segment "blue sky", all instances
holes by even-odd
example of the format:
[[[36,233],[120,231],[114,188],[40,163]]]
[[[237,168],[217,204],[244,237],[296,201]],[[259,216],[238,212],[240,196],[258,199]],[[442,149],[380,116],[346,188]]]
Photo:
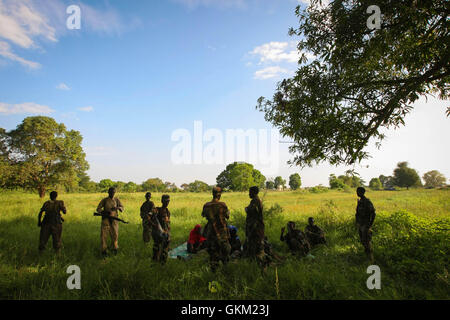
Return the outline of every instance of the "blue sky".
[[[123,0],[108,1],[16,0],[0,0],[0,127],[10,130],[16,127],[25,117],[33,115],[48,115],[83,134],[83,144],[90,166],[89,174],[95,182],[107,177],[116,180],[141,182],[153,176],[179,184],[199,179],[212,184],[227,164],[173,164],[171,153],[176,143],[170,138],[176,129],[186,129],[193,134],[194,121],[202,121],[205,130],[215,128],[225,134],[227,129],[271,130],[262,113],[255,110],[257,97],[272,97],[277,81],[294,73],[298,54],[295,49],[296,38],[288,36],[288,28],[298,24],[294,11],[297,4],[307,5],[297,0],[163,0],[159,1]],[[432,99],[416,103],[416,108],[406,119],[406,127],[387,132],[388,139],[379,151],[370,146],[373,158],[354,168],[367,180],[380,174],[391,174],[397,162],[406,160],[422,174],[435,168],[450,177],[448,155],[449,118],[445,117],[446,102]],[[265,170],[265,166],[254,165],[270,178],[280,174],[286,179],[292,172],[299,172],[306,187],[326,183],[329,173],[342,174],[348,167],[332,167],[326,164],[302,170],[285,164],[290,157],[285,144],[278,146],[276,170]],[[66,26],[66,8],[73,3],[81,8],[81,30],[68,30]]]

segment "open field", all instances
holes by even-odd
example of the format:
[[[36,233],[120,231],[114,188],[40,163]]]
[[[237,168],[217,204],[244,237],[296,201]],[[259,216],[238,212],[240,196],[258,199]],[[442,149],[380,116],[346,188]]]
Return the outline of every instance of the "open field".
[[[46,252],[40,257],[37,250],[39,233],[37,214],[43,202],[34,194],[3,192],[0,196],[0,299],[448,299],[450,295],[449,275],[450,239],[450,190],[412,190],[406,191],[368,191],[367,195],[373,202],[377,211],[373,241],[375,259],[381,270],[381,290],[369,290],[366,286],[368,264],[354,226],[354,215],[357,199],[355,194],[335,191],[312,193],[305,191],[261,193],[266,211],[266,234],[276,251],[287,258],[281,265],[269,267],[267,273],[263,278],[255,262],[244,260],[231,263],[214,274],[208,270],[207,253],[201,253],[189,261],[169,260],[165,266],[151,263],[152,247],[143,244],[139,208],[144,199],[144,193],[117,194],[126,208],[121,218],[130,221],[129,225],[120,225],[119,237],[120,253],[104,260],[100,257],[100,218],[91,215],[105,194],[61,194],[58,199],[65,201],[68,210],[63,227],[63,249],[59,256],[54,255],[49,241]],[[297,227],[305,228],[308,216],[314,216],[317,224],[326,231],[328,245],[313,249],[314,260],[305,259],[299,260],[289,255],[286,245],[279,241],[280,228],[290,220],[297,221]],[[209,194],[175,193],[171,196],[172,249],[186,240],[190,231],[196,223],[205,224],[201,211],[203,204],[211,198]],[[243,228],[245,219],[244,208],[250,202],[247,193],[223,193],[222,198],[231,210],[231,222],[239,227],[239,236],[244,240]],[[78,265],[81,269],[82,290],[67,290],[66,283],[68,276],[66,270],[69,265]],[[217,280],[221,289],[215,293],[209,292],[208,283]],[[154,193],[152,199],[156,205],[160,204],[160,194]]]

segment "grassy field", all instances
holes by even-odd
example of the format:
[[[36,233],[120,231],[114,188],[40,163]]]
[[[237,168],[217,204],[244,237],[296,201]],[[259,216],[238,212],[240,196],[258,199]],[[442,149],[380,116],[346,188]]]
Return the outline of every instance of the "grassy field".
[[[369,290],[366,285],[368,264],[354,226],[356,194],[334,191],[315,193],[303,191],[261,193],[265,209],[266,233],[275,250],[286,258],[282,264],[268,268],[266,276],[262,276],[255,262],[240,260],[227,265],[214,274],[209,271],[207,253],[200,253],[189,261],[171,259],[163,266],[151,262],[152,248],[143,244],[139,208],[144,200],[144,194],[117,194],[126,208],[121,218],[131,221],[129,225],[120,224],[119,237],[120,253],[104,260],[100,256],[100,219],[91,215],[104,194],[61,194],[59,199],[65,201],[68,210],[63,228],[63,249],[59,256],[54,255],[50,240],[43,256],[38,255],[38,239],[37,214],[43,202],[35,194],[15,193],[1,193],[0,198],[0,299],[448,299],[450,291],[448,270],[449,266],[450,190],[368,191],[367,195],[375,205],[377,212],[373,239],[375,262],[381,269],[381,290]],[[186,241],[190,231],[196,223],[205,224],[201,214],[202,205],[212,197],[208,194],[176,193],[171,195],[172,248]],[[290,255],[285,244],[279,241],[280,229],[289,220],[297,221],[297,227],[305,228],[309,216],[315,217],[316,223],[326,231],[328,245],[315,248],[312,253],[316,259],[298,259]],[[239,228],[242,241],[245,218],[244,208],[249,204],[248,193],[225,193],[222,197],[231,211],[231,222]],[[78,265],[81,269],[81,290],[67,290],[66,283],[68,276],[66,270],[69,265]],[[209,292],[210,281],[217,281],[220,286],[219,292]],[[152,200],[159,206],[161,194],[154,193]]]

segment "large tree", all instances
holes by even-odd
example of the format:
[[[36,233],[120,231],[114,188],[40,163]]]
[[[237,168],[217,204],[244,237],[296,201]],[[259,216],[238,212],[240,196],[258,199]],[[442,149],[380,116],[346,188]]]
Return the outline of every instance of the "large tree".
[[[68,189],[78,187],[79,175],[89,168],[81,145],[82,137],[78,131],[72,130],[68,131],[64,124],[57,123],[53,118],[39,116],[25,118],[21,124],[14,130],[7,133],[4,129],[0,129],[2,161],[10,166],[10,172],[9,176],[10,186],[17,186],[26,189],[37,190],[41,198],[45,196],[46,190],[50,187],[64,186]]]
[[[434,188],[443,186],[446,182],[446,178],[443,174],[436,170],[433,170],[428,172],[423,175],[423,179],[425,182],[425,187]]]
[[[301,56],[298,69],[293,77],[280,82],[272,100],[260,97],[257,108],[265,113],[265,119],[281,130],[280,134],[293,140],[290,151],[295,157],[289,162],[302,166],[328,161],[332,164],[352,164],[369,157],[365,148],[371,138],[379,148],[386,128],[397,127],[404,124],[405,115],[411,111],[412,105],[419,97],[432,94],[444,99],[449,99],[450,61],[450,5],[448,0],[419,1],[415,0],[335,0],[322,7],[319,0],[311,0],[311,4],[305,11],[298,6],[296,11],[300,24],[298,28],[290,30],[290,34],[299,37],[298,49]],[[380,29],[370,29],[367,22],[371,15],[365,12],[372,5],[377,5],[382,12]]]
[[[224,171],[220,173],[216,179],[217,185],[225,189],[236,191],[246,191],[253,186],[257,186],[263,189],[266,178],[262,175],[260,171],[254,168],[251,164],[243,162],[235,162],[228,165]]]
[[[394,185],[394,180],[392,176],[387,176],[381,175],[380,174],[379,179],[382,184],[383,188],[392,188]]]
[[[393,181],[395,185],[401,187],[405,187],[408,189],[413,186],[421,186],[422,184],[419,176],[416,170],[412,168],[408,167],[408,162],[401,162],[397,164],[397,168],[394,171],[393,177]]]
[[[301,178],[299,174],[297,173],[290,175],[289,180],[289,185],[292,190],[296,190],[300,188],[301,186]]]
[[[281,187],[284,189],[286,184],[286,180],[284,180],[281,176],[277,176],[274,181],[275,188],[278,189]]]
[[[147,192],[149,191],[154,192],[162,192],[166,191],[166,186],[164,182],[159,178],[151,178],[142,183],[141,186],[142,191]]]

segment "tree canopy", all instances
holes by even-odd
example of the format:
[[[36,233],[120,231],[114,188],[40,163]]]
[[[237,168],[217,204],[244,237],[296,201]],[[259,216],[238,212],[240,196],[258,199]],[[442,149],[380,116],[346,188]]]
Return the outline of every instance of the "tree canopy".
[[[292,190],[296,190],[300,188],[301,186],[301,178],[299,174],[297,173],[290,175],[289,180],[289,185]]]
[[[327,161],[333,164],[353,164],[369,157],[365,148],[372,138],[379,148],[384,137],[383,129],[404,125],[404,117],[412,110],[412,105],[420,96],[435,95],[443,99],[449,99],[450,61],[449,2],[445,0],[424,1],[410,0],[383,0],[371,1],[334,0],[327,6],[321,6],[319,0],[311,0],[311,4],[305,11],[298,6],[295,12],[299,19],[299,27],[290,29],[290,35],[300,37],[298,49],[301,54],[298,69],[293,77],[280,82],[272,99],[259,98],[257,108],[265,114],[265,119],[277,127],[282,135],[293,140],[290,151],[295,157],[288,162],[303,166]],[[367,7],[375,4],[380,7],[382,16],[380,29],[369,29],[366,23],[371,14],[366,13]]]
[[[246,191],[253,186],[257,186],[263,189],[266,178],[262,175],[260,171],[254,168],[251,164],[243,162],[235,162],[228,165],[224,171],[220,173],[216,179],[217,185],[225,189],[236,191]]]
[[[440,187],[446,184],[446,178],[443,174],[436,170],[433,170],[428,172],[423,175],[423,179],[425,182],[425,187],[432,188]]]
[[[408,189],[413,186],[421,186],[422,184],[419,176],[416,170],[409,167],[408,166],[408,162],[401,162],[397,164],[397,168],[394,170],[393,179],[395,185],[401,187],[405,187]]]
[[[64,124],[58,124],[53,118],[38,116],[25,118],[21,124],[14,130],[7,132],[3,129],[0,130],[0,143],[1,161],[0,170],[3,171],[5,165],[8,165],[8,173],[5,177],[9,187],[19,187],[32,190],[37,190],[41,198],[45,196],[47,188],[61,185],[70,188],[78,186],[79,176],[89,168],[81,145],[82,137],[78,131],[72,130],[68,131]]]
[[[383,186],[379,178],[372,178],[369,183],[369,187],[374,190],[378,190],[382,189]]]
[[[280,186],[281,188],[282,186],[283,190],[286,184],[286,180],[284,180],[281,176],[277,176],[274,181],[274,185],[276,189],[279,189]]]

